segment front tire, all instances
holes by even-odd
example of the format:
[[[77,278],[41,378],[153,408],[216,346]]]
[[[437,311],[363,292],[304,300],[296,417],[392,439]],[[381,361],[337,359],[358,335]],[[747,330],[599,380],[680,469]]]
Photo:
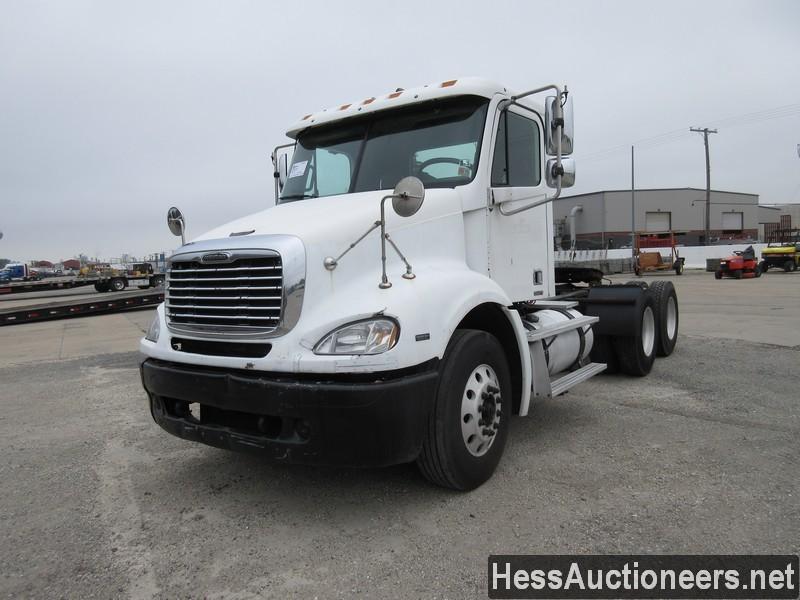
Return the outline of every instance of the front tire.
[[[421,453],[417,460],[421,472],[430,481],[440,486],[463,491],[477,488],[492,476],[501,457],[508,434],[512,403],[511,377],[504,350],[496,338],[488,333],[476,330],[460,329],[455,332],[448,345],[440,370],[440,377]]]

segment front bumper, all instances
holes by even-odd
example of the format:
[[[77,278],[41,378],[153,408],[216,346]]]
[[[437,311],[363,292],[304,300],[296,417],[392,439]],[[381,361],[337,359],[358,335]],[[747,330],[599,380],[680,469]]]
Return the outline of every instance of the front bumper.
[[[438,379],[437,361],[433,360],[415,369],[362,375],[317,375],[312,378],[299,378],[286,374],[261,373],[201,367],[158,360],[150,358],[141,363],[142,384],[149,395],[152,417],[165,430],[179,437],[226,449],[260,454],[278,460],[297,463],[377,467],[412,461],[419,455]],[[199,416],[192,410],[194,402],[200,405]]]

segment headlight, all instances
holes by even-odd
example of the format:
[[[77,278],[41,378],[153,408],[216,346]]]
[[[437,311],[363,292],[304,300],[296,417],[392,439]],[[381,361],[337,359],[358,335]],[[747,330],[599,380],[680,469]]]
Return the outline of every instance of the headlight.
[[[148,341],[157,342],[160,334],[160,320],[158,314],[156,314],[154,319],[149,327],[145,337]]]
[[[380,318],[351,323],[335,330],[323,337],[314,348],[314,353],[324,355],[360,355],[364,354],[371,355],[383,353],[394,347],[399,337],[399,326],[394,320],[386,318]]]

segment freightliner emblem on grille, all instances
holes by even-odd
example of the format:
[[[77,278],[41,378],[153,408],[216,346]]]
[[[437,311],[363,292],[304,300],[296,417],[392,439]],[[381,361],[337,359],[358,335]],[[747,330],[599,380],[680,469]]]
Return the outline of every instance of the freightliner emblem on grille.
[[[222,252],[216,252],[212,253],[206,254],[201,257],[201,263],[212,263],[229,262],[231,261],[231,257],[230,253]]]

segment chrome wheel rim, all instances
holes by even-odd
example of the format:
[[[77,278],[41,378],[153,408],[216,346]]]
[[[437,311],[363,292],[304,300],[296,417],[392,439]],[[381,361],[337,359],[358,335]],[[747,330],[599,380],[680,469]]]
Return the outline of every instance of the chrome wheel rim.
[[[465,445],[470,454],[477,457],[485,455],[492,446],[502,418],[501,407],[501,395],[498,378],[493,368],[486,364],[481,364],[473,370],[468,378],[463,392],[460,417],[462,436]]]
[[[667,324],[666,331],[669,340],[673,340],[676,335],[677,331],[677,308],[674,297],[670,296],[667,301]]]
[[[652,308],[649,306],[644,309],[642,320],[641,343],[645,356],[650,356],[653,351],[655,339],[655,321]]]

